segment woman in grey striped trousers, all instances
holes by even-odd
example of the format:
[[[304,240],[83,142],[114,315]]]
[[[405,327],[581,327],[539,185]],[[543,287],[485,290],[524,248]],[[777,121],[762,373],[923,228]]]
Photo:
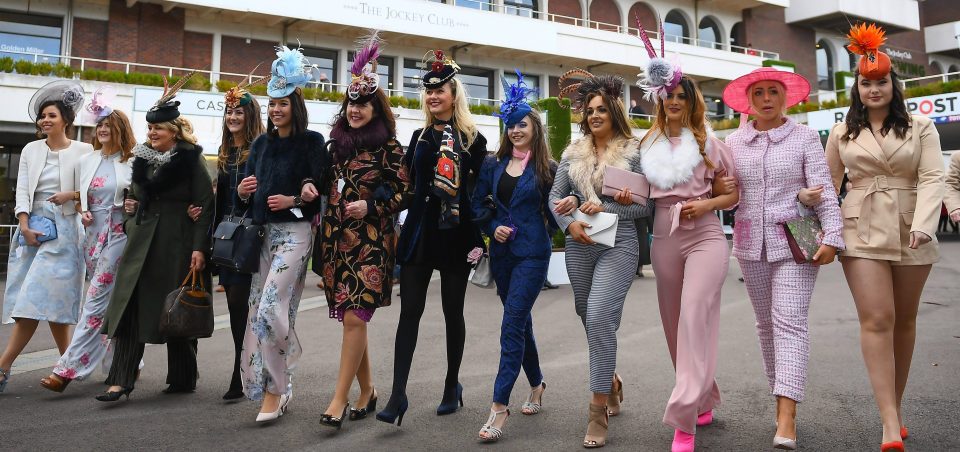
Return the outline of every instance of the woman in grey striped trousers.
[[[622,79],[610,76],[590,76],[576,88],[578,97],[573,100],[580,105],[582,116],[580,128],[584,136],[572,142],[564,152],[550,195],[557,223],[567,233],[566,250],[566,267],[573,288],[575,308],[585,327],[589,349],[590,389],[592,393],[587,430],[583,443],[586,448],[602,447],[606,443],[608,416],[618,414],[622,393],[622,380],[615,374],[617,346],[616,332],[619,326],[625,297],[632,283],[639,256],[639,246],[634,220],[649,214],[648,206],[639,204],[621,205],[617,201],[629,200],[629,193],[621,193],[614,197],[601,195],[604,169],[611,166],[641,173],[637,140],[632,135],[620,95],[623,85]],[[585,231],[592,226],[571,216],[577,210],[588,215],[606,212],[618,215],[615,247],[596,244]]]

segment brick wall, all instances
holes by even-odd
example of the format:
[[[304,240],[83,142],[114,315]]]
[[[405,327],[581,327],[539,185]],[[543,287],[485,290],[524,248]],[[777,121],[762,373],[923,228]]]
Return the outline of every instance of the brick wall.
[[[777,6],[762,6],[743,10],[743,23],[745,43],[739,45],[780,52],[780,60],[796,63],[796,72],[806,78],[810,82],[812,87],[817,87],[816,58],[815,49],[816,39],[815,32],[810,28],[785,24],[784,8]]]
[[[213,37],[212,34],[192,32],[188,31],[184,33],[182,54],[183,58],[182,67],[210,70],[212,66],[212,41]]]
[[[635,2],[628,11],[627,23],[629,27],[636,27],[636,18],[638,17],[646,30],[656,32],[657,30],[656,12],[648,5],[642,2]]]
[[[599,22],[606,24],[612,24],[612,26],[608,25],[604,26],[600,24],[599,29],[616,30],[621,21],[619,10],[612,0],[594,0],[590,3],[589,12],[589,20]],[[592,24],[591,27],[597,26]]]
[[[249,73],[258,63],[262,63],[257,71],[257,75],[268,75],[270,71],[270,64],[276,57],[275,50],[276,42],[251,39],[248,44],[246,38],[227,36],[222,36],[221,47],[221,71],[226,72],[245,74]],[[236,81],[236,77],[222,77],[222,78]]]
[[[107,59],[119,61],[137,61],[140,29],[139,16],[139,5],[128,8],[123,0],[111,0],[109,10],[109,20],[105,39],[106,43]],[[111,67],[109,69],[122,70],[122,67]]]
[[[107,44],[104,38],[107,34],[108,25],[108,21],[103,21],[79,18],[75,18],[73,25],[73,35],[71,53],[73,56],[93,58],[106,59],[107,55]],[[91,69],[102,69],[106,66],[101,63],[86,63],[84,67]],[[79,61],[72,64],[79,69]]]
[[[890,55],[894,63],[906,63],[906,66],[894,67],[902,78],[912,78],[931,74],[935,72],[928,64],[928,57],[925,51],[925,43],[923,31],[907,31],[888,35],[886,46],[892,49],[902,51],[910,54],[911,58],[907,58],[902,55]]]
[[[920,7],[920,22],[922,27],[952,22],[956,21],[960,21],[960,7],[958,7],[957,0],[926,0],[919,3]]]
[[[181,66],[183,62],[185,14],[183,8],[175,8],[167,13],[163,13],[161,5],[157,4],[138,3],[132,8],[139,8],[139,20],[140,32],[138,36],[138,53],[136,61],[141,63],[168,66]],[[138,68],[142,72],[150,72],[145,68]]]
[[[551,0],[548,4],[548,12],[554,14],[578,19],[582,17],[582,9],[578,0]],[[554,20],[562,23],[569,23],[573,24],[573,19],[557,18]]]

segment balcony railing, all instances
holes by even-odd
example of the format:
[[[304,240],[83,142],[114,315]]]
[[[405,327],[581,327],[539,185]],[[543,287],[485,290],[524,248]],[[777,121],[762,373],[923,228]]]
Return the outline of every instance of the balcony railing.
[[[585,27],[605,31],[628,34],[639,36],[639,29],[620,25],[546,12],[530,8],[504,4],[502,5],[490,2],[469,0],[470,5],[456,5],[452,2],[447,5],[455,7],[466,7],[482,11],[526,17],[536,20],[542,17],[547,21]],[[764,59],[779,60],[779,53],[775,52],[683,36],[678,36],[666,34],[665,39],[669,42],[673,42],[754,56],[758,56]],[[659,32],[647,30],[648,36],[652,39],[659,39]]]

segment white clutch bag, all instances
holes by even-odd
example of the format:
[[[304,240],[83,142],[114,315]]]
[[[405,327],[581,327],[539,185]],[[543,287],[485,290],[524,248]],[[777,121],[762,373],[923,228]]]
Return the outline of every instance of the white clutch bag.
[[[578,210],[574,210],[573,215],[574,220],[584,222],[592,226],[584,229],[588,236],[597,243],[611,247],[615,245],[616,236],[618,227],[618,215],[610,213],[602,212],[592,215],[588,215],[584,214]]]

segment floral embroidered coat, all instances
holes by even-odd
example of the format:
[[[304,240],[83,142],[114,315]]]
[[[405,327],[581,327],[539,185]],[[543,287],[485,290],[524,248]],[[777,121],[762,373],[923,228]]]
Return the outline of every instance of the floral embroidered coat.
[[[844,242],[841,236],[842,225],[837,197],[817,131],[788,119],[782,126],[764,132],[756,131],[753,122],[731,134],[725,141],[732,152],[739,180],[740,198],[735,222],[733,255],[740,260],[759,261],[764,247],[768,263],[792,258],[787,242],[782,223],[798,216],[797,195],[801,188],[823,185],[824,189],[820,203],[814,207],[824,233],[821,243],[843,250]]]
[[[401,199],[408,190],[408,179],[406,169],[402,162],[405,153],[397,140],[392,140],[375,151],[361,150],[349,159],[334,166],[329,189],[329,202],[319,231],[321,266],[326,298],[331,309],[338,307],[372,309],[390,305],[396,240],[395,215],[399,213]],[[346,204],[362,200],[367,201],[367,215],[360,220],[346,216]],[[343,183],[342,191],[337,189],[341,179]]]

